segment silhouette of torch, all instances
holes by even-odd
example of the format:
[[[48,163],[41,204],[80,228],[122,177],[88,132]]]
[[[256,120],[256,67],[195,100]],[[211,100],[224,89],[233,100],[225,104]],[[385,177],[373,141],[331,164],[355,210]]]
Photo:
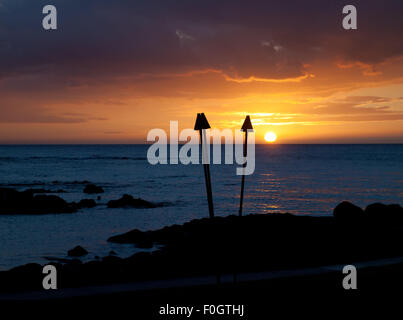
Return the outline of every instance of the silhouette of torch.
[[[206,186],[208,203],[209,211],[210,218],[214,218],[214,212],[212,194],[211,179],[210,174],[208,154],[207,149],[207,142],[206,129],[211,128],[204,114],[205,113],[198,113],[197,116],[194,128],[194,130],[198,130],[200,134],[200,143],[202,151],[202,161],[204,168],[204,173]],[[202,142],[204,138],[204,143]]]
[[[246,117],[241,129],[245,134],[244,143],[243,153],[245,160],[244,164],[243,165],[243,170],[241,186],[240,202],[239,215],[240,216],[242,216],[243,204],[244,187],[245,181],[245,168],[247,164],[246,161],[247,154],[247,150],[248,130],[253,132],[252,122],[251,124],[250,115],[246,116]]]

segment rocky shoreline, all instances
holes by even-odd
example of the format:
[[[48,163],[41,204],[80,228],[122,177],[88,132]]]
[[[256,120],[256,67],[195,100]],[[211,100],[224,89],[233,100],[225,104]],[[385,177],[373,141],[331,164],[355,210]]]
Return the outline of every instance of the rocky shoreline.
[[[77,258],[62,260],[50,263],[56,266],[58,273],[58,288],[64,288],[116,283],[120,283],[226,273],[254,272],[302,268],[338,264],[350,264],[362,261],[403,256],[401,244],[403,240],[403,208],[397,205],[371,204],[364,210],[348,202],[343,202],[335,208],[333,217],[318,217],[283,214],[232,216],[193,220],[182,225],[174,225],[151,231],[132,230],[124,234],[111,236],[108,241],[116,243],[129,243],[141,248],[160,247],[157,250],[137,253],[128,258],[120,258],[112,254],[100,259],[83,263]],[[42,288],[42,266],[38,264],[28,264],[0,273],[1,292],[8,292],[38,290]],[[71,251],[71,255],[76,257],[87,253],[81,247]]]
[[[62,198],[51,193],[64,193],[62,189],[55,191],[44,189],[29,189],[22,191],[18,191],[12,188],[0,188],[0,215],[13,215],[17,214],[24,215],[53,214],[61,214],[74,213],[83,208],[93,208],[99,204],[93,199],[83,199],[77,202],[67,202]],[[114,200],[110,200],[107,204],[107,208],[154,208],[165,205],[164,203],[155,203],[139,198],[134,198],[130,195],[125,194],[120,199]],[[103,188],[92,184],[87,184],[82,193],[89,194],[98,194],[104,192]]]

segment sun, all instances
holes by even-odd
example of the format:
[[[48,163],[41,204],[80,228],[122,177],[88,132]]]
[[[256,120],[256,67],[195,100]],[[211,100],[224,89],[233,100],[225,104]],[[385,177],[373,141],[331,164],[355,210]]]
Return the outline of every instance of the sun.
[[[267,132],[265,135],[264,139],[268,142],[272,143],[276,141],[277,137],[277,135],[273,132]]]

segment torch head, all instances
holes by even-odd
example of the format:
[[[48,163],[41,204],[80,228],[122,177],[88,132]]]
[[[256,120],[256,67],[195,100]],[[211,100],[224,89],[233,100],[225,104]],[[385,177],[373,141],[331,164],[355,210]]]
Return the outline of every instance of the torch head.
[[[247,132],[245,131],[249,130],[253,130],[253,128],[250,118],[249,114],[248,116],[246,116],[245,120],[242,126],[241,131]]]
[[[197,116],[194,128],[194,130],[200,130],[207,129],[211,128],[204,113],[198,113]]]

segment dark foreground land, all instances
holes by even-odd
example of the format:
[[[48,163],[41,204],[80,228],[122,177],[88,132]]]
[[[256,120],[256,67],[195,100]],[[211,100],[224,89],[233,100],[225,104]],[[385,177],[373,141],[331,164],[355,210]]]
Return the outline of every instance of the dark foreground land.
[[[88,286],[111,285],[131,283],[223,275],[241,275],[246,273],[267,272],[286,270],[297,270],[327,266],[355,264],[360,262],[403,257],[403,209],[398,205],[373,204],[364,210],[344,201],[334,209],[334,217],[314,217],[285,214],[233,216],[194,220],[183,225],[175,225],[154,231],[133,230],[127,233],[111,237],[108,241],[119,243],[130,243],[141,248],[160,247],[152,252],[141,252],[125,259],[110,255],[99,260],[83,263],[78,259],[65,260],[63,264],[54,262],[58,273],[58,289],[77,288],[76,293]],[[52,300],[52,305],[71,304],[95,307],[104,301],[106,305],[129,305],[139,313],[146,315],[140,319],[157,318],[159,307],[168,304],[176,305],[231,304],[244,304],[248,306],[250,314],[261,312],[289,300],[301,301],[308,300],[303,306],[308,307],[311,299],[325,299],[328,303],[335,296],[341,299],[355,300],[358,293],[382,294],[403,288],[403,264],[397,264],[363,268],[358,270],[358,290],[343,290],[342,281],[345,276],[341,271],[342,267],[323,273],[293,275],[257,281],[241,281],[221,283],[210,283],[165,289],[143,290],[97,294],[79,297],[67,296],[63,299]],[[0,274],[0,292],[3,296],[22,292],[43,291],[42,284],[43,277],[42,266],[38,264],[28,264]],[[196,314],[193,318],[207,318]],[[36,304],[47,303],[38,300]],[[35,298],[35,292],[29,296]]]
[[[375,311],[382,312],[382,319],[388,319],[388,313],[400,307],[400,293],[403,286],[403,263],[391,266],[361,269],[358,273],[358,290],[343,290],[341,283],[344,276],[339,272],[324,274],[237,283],[149,290],[109,294],[72,297],[61,299],[26,301],[0,301],[0,305],[3,311],[8,308],[12,309],[14,316],[21,311],[33,314],[37,312],[53,314],[56,319],[62,316],[72,316],[81,318],[85,315],[93,317],[103,315],[123,316],[133,319],[269,319],[297,319],[305,317],[323,319],[340,317],[349,319],[354,316],[358,319],[364,315]],[[244,306],[244,316],[234,313],[222,315],[204,312],[205,305],[227,305]],[[160,309],[168,305],[172,307],[192,307],[200,312],[195,311],[190,318],[185,315],[160,315]],[[22,304],[25,309],[19,309]]]

